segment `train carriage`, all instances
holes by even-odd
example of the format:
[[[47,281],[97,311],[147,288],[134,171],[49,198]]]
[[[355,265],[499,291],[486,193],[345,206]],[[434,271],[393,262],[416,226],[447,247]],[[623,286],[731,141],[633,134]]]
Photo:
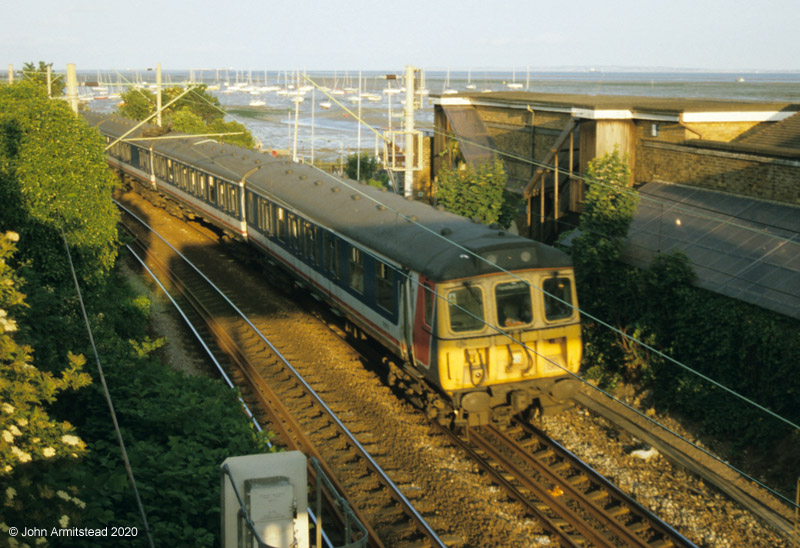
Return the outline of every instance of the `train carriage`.
[[[331,176],[309,166],[271,158],[255,152],[188,136],[179,140],[138,140],[119,143],[110,149],[109,163],[147,187],[251,243],[360,328],[402,359],[404,380],[433,417],[462,424],[482,424],[511,413],[533,408],[554,409],[564,404],[574,387],[570,374],[578,371],[581,357],[580,322],[574,278],[569,258],[561,251],[365,185]],[[112,142],[130,129],[130,124],[112,116],[84,115]]]

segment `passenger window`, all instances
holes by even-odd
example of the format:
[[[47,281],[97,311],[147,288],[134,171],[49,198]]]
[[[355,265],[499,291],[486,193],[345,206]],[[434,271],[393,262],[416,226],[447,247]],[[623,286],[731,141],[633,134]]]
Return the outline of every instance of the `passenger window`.
[[[349,283],[351,288],[362,294],[363,292],[363,272],[364,268],[363,263],[363,256],[361,252],[358,248],[352,247],[350,249],[349,269],[350,279]]]
[[[287,221],[286,214],[283,208],[278,207],[276,212],[277,222],[277,237],[279,241],[285,242],[287,237]]]
[[[376,304],[380,307],[390,312],[394,312],[394,296],[393,269],[388,265],[378,261],[376,273]]]
[[[217,196],[216,183],[213,176],[209,176],[209,188],[208,199],[211,204],[217,204]]]
[[[239,209],[237,188],[233,186],[229,186],[229,197],[228,206],[229,210],[232,214],[238,218],[239,213]]]
[[[495,295],[499,327],[514,327],[529,324],[533,319],[530,288],[524,281],[498,284],[495,289]]]
[[[545,316],[548,321],[569,318],[572,314],[571,283],[568,278],[553,277],[545,280],[543,283],[544,296]]]
[[[330,274],[333,279],[338,279],[339,277],[338,241],[333,238],[330,234],[325,234],[324,239],[324,266],[326,271]]]
[[[304,253],[311,265],[316,265],[317,261],[316,238],[316,228],[307,221],[304,225]]]
[[[225,196],[226,198],[225,189],[225,183],[219,180],[217,187],[217,193],[218,203],[221,210],[227,210]]]
[[[484,326],[483,303],[482,293],[480,289],[464,283],[464,287],[449,292],[447,296],[451,330],[455,332],[473,331],[482,329]]]

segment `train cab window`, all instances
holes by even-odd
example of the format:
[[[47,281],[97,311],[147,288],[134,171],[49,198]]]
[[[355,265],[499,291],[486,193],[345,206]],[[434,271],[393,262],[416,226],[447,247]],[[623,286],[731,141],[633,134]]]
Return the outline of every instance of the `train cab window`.
[[[287,238],[287,222],[286,213],[283,208],[277,207],[276,210],[276,235],[279,241],[285,242]]]
[[[351,246],[349,257],[349,283],[350,287],[360,293],[363,293],[363,277],[364,265],[362,252],[357,248]]]
[[[571,281],[567,278],[561,278],[557,276],[544,280],[542,287],[544,291],[544,298],[545,316],[548,321],[551,321],[568,318],[572,315]]]
[[[457,332],[474,331],[483,329],[484,325],[483,302],[483,297],[481,289],[465,283],[461,288],[450,291],[447,296],[450,320],[450,327],[452,331]]]
[[[525,282],[519,281],[514,282],[498,284],[495,288],[495,294],[498,324],[501,327],[514,327],[529,324],[533,319],[530,288]]]
[[[433,325],[433,316],[434,304],[436,295],[432,288],[426,285],[422,285],[424,292],[423,298],[424,302],[424,321],[426,325],[431,326]]]
[[[393,313],[395,305],[394,298],[394,271],[390,266],[382,262],[378,262],[376,272],[376,304],[383,309]]]

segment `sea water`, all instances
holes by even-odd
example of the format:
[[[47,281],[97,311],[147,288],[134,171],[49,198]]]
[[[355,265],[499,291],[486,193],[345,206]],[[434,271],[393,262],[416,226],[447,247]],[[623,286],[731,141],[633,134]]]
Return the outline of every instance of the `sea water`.
[[[290,95],[280,95],[275,91],[232,91],[224,84],[247,83],[256,87],[317,85],[328,88],[359,88],[359,71],[314,71],[304,74],[288,71],[165,71],[163,79],[165,85],[182,83],[191,80],[220,88],[208,92],[218,97],[228,119],[243,123],[266,150],[287,151],[297,147],[297,154],[308,161],[313,153],[318,160],[334,160],[358,149],[368,153],[382,152],[382,136],[389,129],[398,130],[402,125],[404,91],[394,94],[383,93],[386,88],[397,88],[402,85],[402,71],[361,71],[361,92],[378,95],[378,100],[361,99],[360,112],[355,92],[332,96],[318,89],[306,92],[301,103],[295,103]],[[503,91],[523,91],[560,94],[617,95],[800,103],[800,72],[603,71],[598,70],[546,71],[493,71],[489,70],[445,71],[426,71],[423,86],[430,94],[437,95],[449,90],[460,92]],[[99,78],[105,82],[154,82],[154,72],[134,72],[101,71]],[[416,128],[431,132],[433,123],[433,108],[425,95],[415,116]],[[91,101],[90,109],[113,112],[116,104],[112,99]],[[92,71],[79,76],[83,80],[96,80],[99,73]],[[264,106],[250,106],[254,101],[264,101]],[[322,102],[330,102],[330,108],[322,108]],[[359,130],[358,117],[363,121]]]

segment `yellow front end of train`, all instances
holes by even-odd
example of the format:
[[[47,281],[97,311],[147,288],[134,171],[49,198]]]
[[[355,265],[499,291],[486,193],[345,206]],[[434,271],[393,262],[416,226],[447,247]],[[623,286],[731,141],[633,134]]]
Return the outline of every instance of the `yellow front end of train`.
[[[439,383],[442,390],[452,398],[458,422],[473,425],[498,420],[510,414],[534,408],[547,412],[563,408],[578,384],[569,373],[578,373],[582,355],[581,332],[573,272],[570,268],[555,270],[533,270],[501,275],[490,275],[436,285],[440,303],[437,315],[437,358]]]

